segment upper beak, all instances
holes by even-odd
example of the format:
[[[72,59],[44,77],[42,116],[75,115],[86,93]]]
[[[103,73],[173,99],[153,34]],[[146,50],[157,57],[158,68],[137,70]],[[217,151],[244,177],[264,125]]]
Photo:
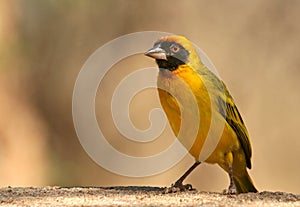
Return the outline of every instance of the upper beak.
[[[148,50],[148,51],[143,54],[150,57],[151,57],[151,58],[163,60],[167,60],[166,51],[162,49],[159,47],[155,47]]]

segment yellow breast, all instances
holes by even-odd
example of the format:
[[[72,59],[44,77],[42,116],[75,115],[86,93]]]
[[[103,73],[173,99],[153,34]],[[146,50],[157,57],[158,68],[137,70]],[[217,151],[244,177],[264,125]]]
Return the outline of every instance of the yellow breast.
[[[200,75],[189,67],[185,65],[179,67],[176,71],[160,70],[157,84],[161,104],[166,114],[174,134],[178,137],[179,132],[182,125],[182,121],[186,121],[189,126],[189,129],[185,130],[186,132],[179,140],[189,151],[189,152],[197,161],[201,152],[211,126],[211,121],[213,110],[208,91]],[[206,161],[211,163],[220,162],[224,153],[231,148],[237,146],[238,142],[236,138],[230,138],[235,136],[230,127],[228,127],[226,122],[220,118],[218,121],[224,123],[224,131],[221,135],[220,141],[215,150],[212,154]],[[196,127],[197,129],[196,137],[190,137],[191,131]],[[182,115],[181,110],[184,110],[188,117],[188,118],[182,119]],[[193,120],[199,120],[197,127]],[[195,102],[191,101],[195,99]]]

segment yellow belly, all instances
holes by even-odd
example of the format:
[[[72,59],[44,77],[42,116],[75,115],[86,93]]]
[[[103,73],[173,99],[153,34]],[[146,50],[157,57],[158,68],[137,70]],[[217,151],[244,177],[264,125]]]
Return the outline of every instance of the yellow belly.
[[[225,162],[225,155],[230,152],[239,150],[240,146],[236,135],[223,117],[216,112],[212,106],[211,108],[210,96],[199,75],[192,71],[188,71],[175,74],[169,71],[160,71],[158,78],[158,90],[161,104],[166,114],[172,129],[177,137],[181,126],[181,113],[180,109],[182,104],[177,102],[173,96],[178,96],[184,98],[188,94],[187,90],[191,90],[196,98],[199,115],[189,107],[185,107],[184,109],[191,116],[200,116],[199,128],[192,146],[188,149],[190,154],[197,160],[212,163],[217,163],[222,166]],[[199,160],[200,153],[204,150],[203,147],[208,135],[210,129],[212,116],[214,112],[214,118],[218,119],[218,123],[223,123],[223,129],[219,137],[216,137],[219,141],[212,153],[204,160]],[[189,88],[182,87],[179,79],[189,81],[185,81]],[[182,139],[192,139],[189,137],[185,137]],[[178,140],[184,144],[185,140]],[[167,88],[169,92],[164,91]]]

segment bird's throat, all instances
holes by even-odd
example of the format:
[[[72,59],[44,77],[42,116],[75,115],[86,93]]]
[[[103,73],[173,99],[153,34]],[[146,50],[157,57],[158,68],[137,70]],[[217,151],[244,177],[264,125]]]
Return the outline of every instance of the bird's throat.
[[[179,66],[184,65],[185,63],[185,62],[176,58],[172,57],[168,57],[168,59],[167,60],[157,59],[156,58],[156,62],[159,68],[162,69],[166,69],[172,71],[177,70]]]

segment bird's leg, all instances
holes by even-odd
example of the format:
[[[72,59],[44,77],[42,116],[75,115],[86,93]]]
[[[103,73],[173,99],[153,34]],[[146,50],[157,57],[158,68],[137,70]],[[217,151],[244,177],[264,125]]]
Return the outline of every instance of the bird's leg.
[[[234,181],[233,172],[232,164],[230,162],[229,165],[229,170],[230,184],[226,193],[227,194],[237,194],[237,189]]]
[[[225,160],[228,165],[228,171],[230,180],[230,184],[228,188],[229,189],[224,190],[223,193],[224,194],[228,194],[232,195],[233,194],[237,194],[237,189],[234,181],[233,168],[232,163],[233,165],[233,156],[234,156],[232,152],[230,152],[225,155]]]
[[[193,190],[192,185],[190,184],[183,185],[183,182],[188,175],[199,165],[200,165],[201,162],[197,161],[180,177],[173,185],[172,183],[171,187],[165,188],[164,193],[171,193],[183,191],[189,190]]]

